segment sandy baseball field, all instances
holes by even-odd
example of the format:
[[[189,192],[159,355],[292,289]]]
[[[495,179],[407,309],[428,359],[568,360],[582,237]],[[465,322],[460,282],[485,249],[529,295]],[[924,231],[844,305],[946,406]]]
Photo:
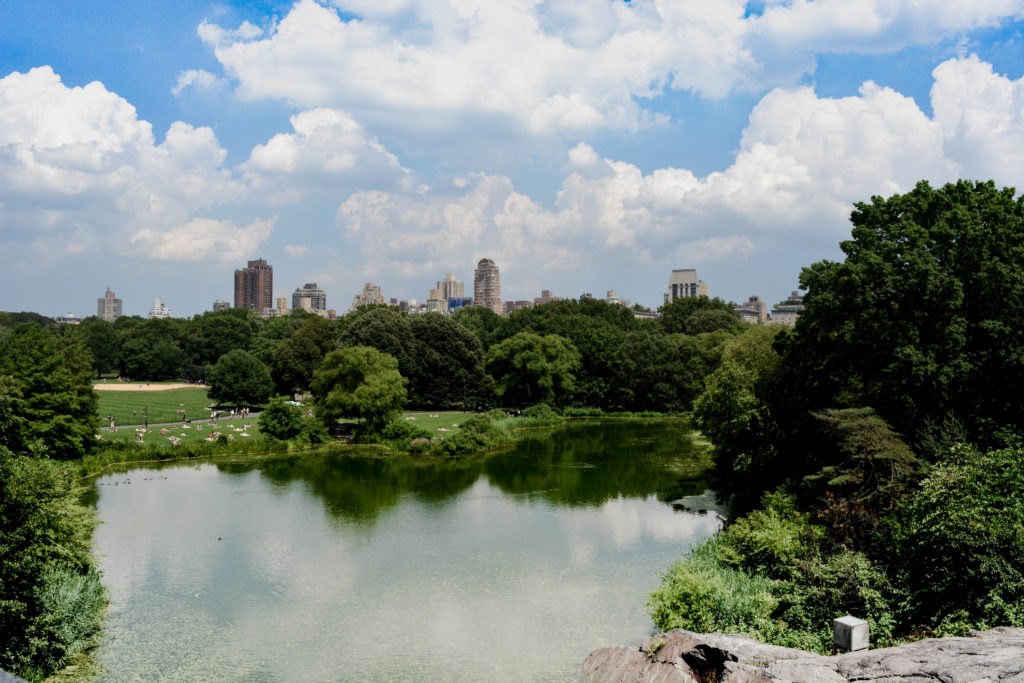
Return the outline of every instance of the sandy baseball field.
[[[159,391],[184,388],[199,388],[199,385],[181,383],[163,384],[129,383],[112,382],[110,383],[97,383],[93,385],[93,388],[98,391]]]

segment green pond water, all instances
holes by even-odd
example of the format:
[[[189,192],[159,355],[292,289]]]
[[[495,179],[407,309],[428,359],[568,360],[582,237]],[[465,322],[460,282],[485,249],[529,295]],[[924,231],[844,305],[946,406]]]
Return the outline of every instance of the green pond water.
[[[513,451],[459,460],[363,457],[316,453],[243,463],[214,461],[132,469],[97,479],[93,496],[101,522],[94,539],[111,602],[99,657],[109,680],[248,681],[418,680],[427,681],[579,680],[582,661],[591,650],[607,645],[636,645],[654,629],[644,604],[663,571],[696,541],[718,530],[723,517],[706,490],[700,458],[685,421],[577,421],[562,429],[535,432]]]

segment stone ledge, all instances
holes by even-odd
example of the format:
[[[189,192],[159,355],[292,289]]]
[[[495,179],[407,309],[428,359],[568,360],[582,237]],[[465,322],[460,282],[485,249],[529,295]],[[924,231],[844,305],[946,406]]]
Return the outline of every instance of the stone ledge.
[[[849,681],[873,681],[877,683],[977,683],[1002,681],[1024,683],[1024,629],[1003,627],[986,631],[972,632],[967,637],[928,639],[896,647],[862,651],[827,657],[801,650],[768,645],[743,636],[720,634],[700,634],[682,630],[675,630],[648,638],[639,649],[608,647],[593,652],[583,663],[583,680],[589,683],[677,683],[845,683]]]

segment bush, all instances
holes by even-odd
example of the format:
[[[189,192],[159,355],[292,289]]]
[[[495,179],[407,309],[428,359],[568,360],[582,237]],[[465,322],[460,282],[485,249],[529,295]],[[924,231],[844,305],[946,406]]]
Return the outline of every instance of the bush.
[[[592,417],[601,416],[605,414],[601,408],[587,407],[564,407],[561,414],[566,417]]]
[[[34,678],[45,672],[53,672],[62,669],[72,657],[98,643],[106,602],[104,591],[96,571],[81,574],[68,564],[56,564],[48,567],[43,573],[41,584],[36,593],[40,614],[29,629],[30,652],[27,657],[28,663],[22,672]]]
[[[330,435],[326,427],[322,422],[311,417],[305,417],[301,423],[298,439],[313,445],[327,443],[330,439]]]
[[[272,398],[266,409],[261,412],[258,421],[258,425],[261,433],[271,438],[281,440],[290,440],[299,435],[303,426],[303,411],[301,406],[294,405],[285,395]]]
[[[1024,449],[1013,448],[984,452],[965,446],[952,448],[948,461],[935,469],[901,510],[897,521],[892,523],[893,555],[898,562],[898,578],[909,599],[905,618],[909,624],[947,632],[1001,625],[1024,626]]]
[[[807,515],[797,512],[793,498],[780,493],[773,493],[765,496],[762,502],[764,508],[753,512],[737,520],[720,534],[720,547],[718,559],[727,565],[778,579],[790,578],[797,571],[799,562],[803,559],[817,554],[818,533],[809,525]]]
[[[542,403],[531,406],[522,411],[522,416],[529,418],[539,418],[546,419],[554,417],[557,415],[550,405]]]
[[[664,574],[662,584],[650,594],[647,605],[648,611],[659,629],[666,630],[680,628],[698,632],[742,633],[761,638],[773,631],[770,618],[778,603],[772,592],[773,582],[767,578],[754,576],[742,570],[725,566],[717,560],[722,549],[720,536],[703,541],[691,549],[687,556],[676,563]]]

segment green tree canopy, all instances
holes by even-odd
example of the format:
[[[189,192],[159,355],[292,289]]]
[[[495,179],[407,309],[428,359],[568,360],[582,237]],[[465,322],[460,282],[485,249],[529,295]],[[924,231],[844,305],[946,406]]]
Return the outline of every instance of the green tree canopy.
[[[285,396],[277,396],[272,398],[267,406],[260,414],[258,424],[261,433],[275,439],[288,440],[297,436],[302,431],[303,414],[302,407],[291,403],[289,398]]]
[[[902,432],[914,436],[928,423],[941,421],[948,413],[957,416],[972,438],[988,438],[1000,428],[1024,425],[1024,402],[1002,399],[1024,391],[1024,200],[1015,198],[1013,188],[998,189],[992,182],[961,181],[936,189],[922,181],[910,192],[855,205],[852,238],[840,245],[846,257],[842,262],[823,261],[803,270],[800,280],[807,293],[786,363],[795,368],[791,386],[804,405],[795,407],[797,415],[832,406],[871,406]]]
[[[333,351],[326,356],[322,365],[314,374],[311,387],[315,402],[316,415],[330,429],[340,419],[346,417],[362,420],[369,430],[375,432],[381,429],[401,411],[406,399],[405,380],[398,371],[398,362],[394,357],[367,346],[354,346]]]
[[[208,375],[209,397],[223,404],[239,406],[250,406],[262,404],[267,400],[271,393],[273,385],[270,374],[265,365],[248,352],[236,349],[222,356],[210,370]]]
[[[580,355],[571,342],[557,335],[544,335],[522,332],[493,346],[486,354],[486,367],[489,374],[495,379],[497,396],[507,405],[530,405],[542,402],[547,403],[564,402],[574,388],[574,380],[580,366]]]
[[[96,399],[88,375],[92,360],[78,339],[62,339],[64,354],[53,337],[42,330],[34,322],[17,325],[0,347],[0,375],[8,376],[8,395],[20,394],[21,428],[20,441],[43,455],[60,459],[80,457],[93,445],[96,422],[95,409]]]
[[[318,316],[309,316],[303,323],[290,337],[279,344],[273,353],[271,365],[271,373],[277,392],[287,395],[308,390],[315,370],[320,366],[326,353],[332,349],[334,344],[331,335],[330,323],[325,319]]]
[[[670,333],[692,333],[687,331],[687,322],[697,311],[715,310],[724,311],[736,316],[735,311],[730,304],[718,298],[709,298],[705,296],[676,298],[673,302],[664,305],[659,308],[660,317],[659,322],[665,332]]]
[[[419,405],[437,408],[471,408],[490,401],[492,384],[483,367],[483,350],[479,339],[470,331],[449,317],[435,312],[411,317],[409,322],[416,342],[414,371],[409,378],[411,399]]]

